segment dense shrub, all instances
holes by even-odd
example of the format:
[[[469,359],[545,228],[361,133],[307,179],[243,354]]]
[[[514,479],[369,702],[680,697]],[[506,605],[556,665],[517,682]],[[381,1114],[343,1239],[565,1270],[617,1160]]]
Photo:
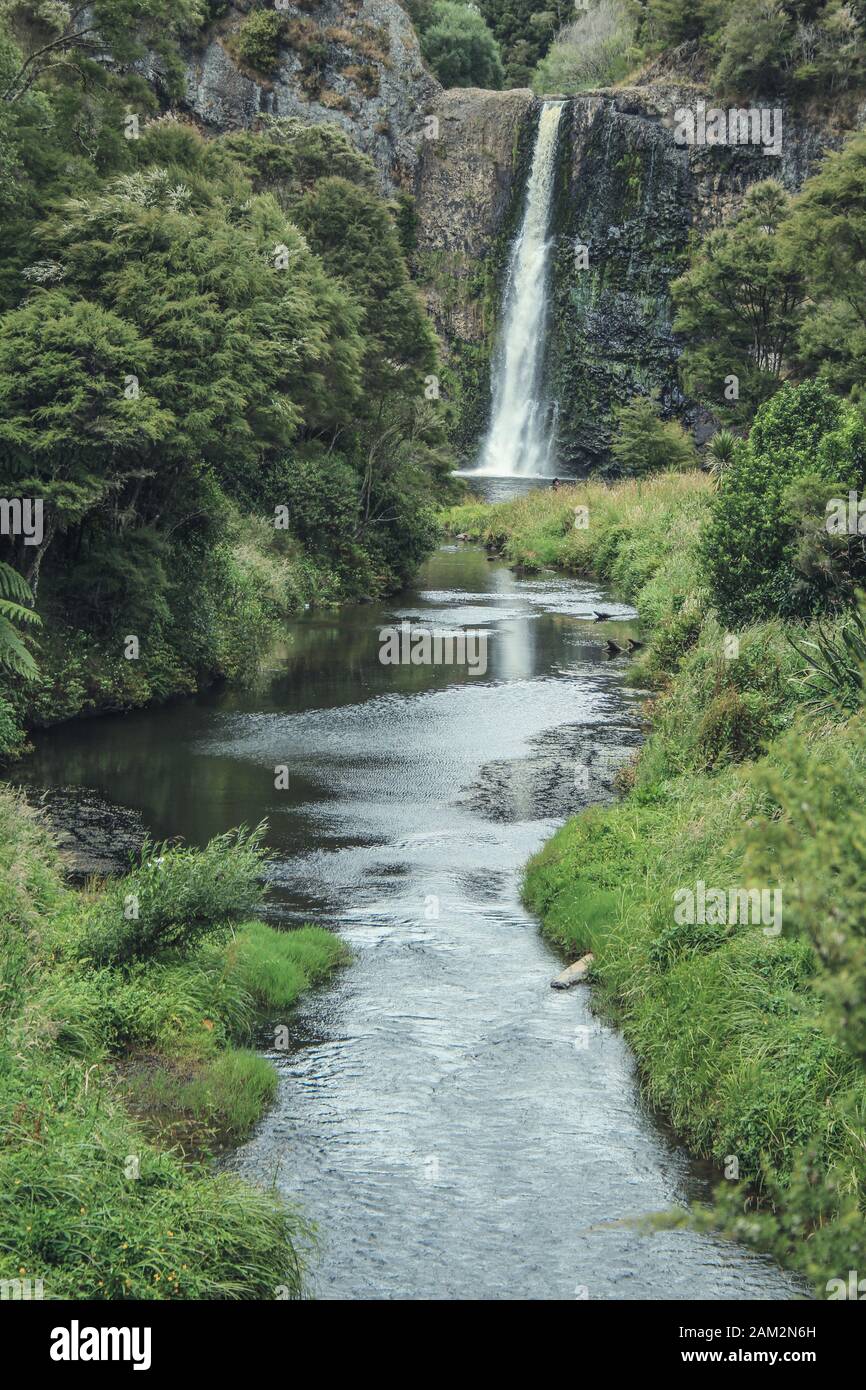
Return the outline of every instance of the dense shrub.
[[[648,397],[638,396],[626,405],[617,409],[614,416],[616,433],[611,451],[619,473],[628,476],[693,467],[698,459],[690,437],[678,421],[661,419],[659,403]]]
[[[504,75],[499,48],[480,11],[473,5],[458,3],[453,0],[437,0],[432,9],[431,22],[422,34],[422,54],[444,87],[477,87],[499,90],[503,85]]]
[[[195,945],[227,924],[249,915],[262,899],[261,873],[265,855],[261,845],[264,827],[249,831],[242,829],[213,838],[203,851],[146,845],[141,865],[106,892],[94,911],[80,946],[80,954],[99,964],[122,964],[170,951],[188,953]]]
[[[284,36],[285,18],[274,9],[262,9],[253,11],[245,17],[237,33],[235,43],[238,56],[250,67],[264,74],[271,74],[278,65],[280,43]]]
[[[864,562],[849,546],[847,534],[838,538],[839,564],[834,564],[824,523],[827,501],[831,496],[847,497],[848,489],[860,489],[866,481],[866,425],[860,415],[817,382],[785,387],[758,412],[748,441],[738,451],[721,482],[701,546],[712,595],[723,621],[735,626],[777,614],[785,617],[806,616],[845,597],[845,579],[857,579]],[[805,499],[801,485],[803,479],[811,480]]]
[[[597,0],[594,5],[557,33],[554,43],[533,74],[533,86],[536,92],[576,93],[588,88],[605,86],[618,80],[626,75],[636,56],[634,23],[625,0]]]

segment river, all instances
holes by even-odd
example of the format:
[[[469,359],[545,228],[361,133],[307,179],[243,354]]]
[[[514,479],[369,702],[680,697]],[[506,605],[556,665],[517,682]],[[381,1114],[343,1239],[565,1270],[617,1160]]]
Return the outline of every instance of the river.
[[[475,547],[445,546],[429,560],[411,590],[390,603],[306,614],[288,627],[286,644],[252,688],[216,691],[160,709],[72,723],[42,736],[22,775],[29,782],[84,785],[141,811],[153,834],[201,843],[229,826],[268,817],[273,852],[271,920],[289,924],[313,919],[342,933],[355,957],[331,982],[306,996],[289,1019],[291,1046],[275,1052],[272,1026],[259,1040],[281,1073],[277,1104],[230,1163],[251,1180],[275,1184],[320,1225],[309,1290],[319,1298],[770,1299],[797,1297],[797,1285],[769,1262],[726,1242],[688,1232],[640,1234],[633,1219],[705,1196],[707,1177],[643,1104],[629,1051],[616,1031],[591,1013],[587,987],[556,993],[549,982],[562,966],[519,901],[520,867],[572,808],[609,794],[613,773],[636,746],[639,693],[629,688],[627,658],[610,659],[592,612],[597,606],[625,621],[631,612],[592,585],[549,574],[521,579]],[[429,627],[474,628],[489,634],[485,675],[445,666],[384,666],[378,661],[380,627],[405,619]],[[289,789],[274,789],[278,766],[289,768]]]

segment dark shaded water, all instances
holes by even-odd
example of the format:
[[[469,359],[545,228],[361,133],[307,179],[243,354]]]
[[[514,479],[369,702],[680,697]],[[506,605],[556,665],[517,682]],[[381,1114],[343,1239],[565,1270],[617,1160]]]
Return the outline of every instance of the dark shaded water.
[[[620,1036],[590,1014],[586,987],[559,994],[548,985],[561,966],[518,901],[521,866],[570,809],[607,791],[614,770],[636,746],[636,696],[624,683],[628,665],[607,658],[602,628],[590,620],[596,606],[624,620],[630,612],[590,586],[549,575],[522,581],[474,548],[445,547],[429,562],[411,593],[386,608],[364,606],[291,624],[286,652],[253,690],[225,692],[155,711],[70,725],[45,737],[24,772],[29,781],[89,786],[141,811],[154,834],[201,842],[232,825],[268,817],[275,856],[272,916],[291,923],[312,918],[336,928],[354,948],[354,963],[287,1017],[292,1045],[272,1055],[282,1075],[277,1104],[232,1163],[250,1179],[276,1184],[319,1222],[322,1241],[311,1284],[321,1298],[765,1299],[796,1297],[796,1286],[771,1265],[732,1245],[687,1233],[640,1235],[625,1222],[704,1194],[702,1175],[640,1102],[633,1065]],[[379,628],[407,617],[420,624],[488,632],[488,672],[475,677],[448,667],[383,666],[378,661]],[[274,769],[288,766],[291,787],[275,791]]]

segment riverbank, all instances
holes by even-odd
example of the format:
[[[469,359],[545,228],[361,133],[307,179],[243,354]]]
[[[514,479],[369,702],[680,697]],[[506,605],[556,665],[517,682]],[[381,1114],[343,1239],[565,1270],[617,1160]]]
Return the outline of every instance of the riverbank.
[[[572,959],[592,950],[596,1000],[615,1018],[636,1054],[647,1094],[698,1154],[711,1158],[724,1174],[713,1209],[690,1218],[768,1252],[809,1278],[818,1296],[827,1297],[827,1282],[866,1263],[862,1210],[866,1183],[866,1104],[857,967],[861,956],[860,839],[866,822],[858,792],[866,763],[866,725],[861,707],[844,710],[817,695],[800,648],[816,634],[772,620],[730,635],[717,622],[704,585],[698,538],[712,498],[711,482],[702,474],[681,474],[615,485],[579,484],[492,506],[471,503],[446,514],[448,530],[479,540],[518,567],[558,566],[574,574],[596,574],[636,605],[645,627],[639,677],[655,685],[647,743],[621,780],[623,798],[613,806],[589,809],[566,823],[528,865],[523,893],[546,935]],[[772,912],[756,921],[730,909],[732,894],[756,889],[783,906],[781,934]],[[725,908],[705,903],[709,890],[722,890]]]
[[[246,1136],[276,1094],[276,1068],[248,1045],[266,1020],[278,1050],[289,1012],[301,993],[328,975],[348,954],[337,937],[317,927],[279,933],[253,917],[262,895],[260,836],[241,832],[220,837],[200,852],[146,845],[141,865],[109,885],[77,892],[64,886],[55,850],[41,821],[10,789],[0,791],[0,998],[6,1031],[0,1073],[0,1112],[5,1139],[0,1154],[0,1280],[29,1281],[45,1298],[272,1299],[301,1293],[304,1248],[313,1234],[302,1218],[275,1195],[212,1169],[210,1155]]]
[[[26,682],[0,673],[0,763],[13,762],[26,751],[28,733],[80,717],[139,709],[203,691],[220,681],[244,680],[258,670],[263,652],[271,651],[288,619],[309,607],[329,607],[370,595],[362,572],[359,585],[331,558],[306,549],[299,541],[252,516],[235,519],[231,538],[159,610],[120,627],[113,621],[99,629],[74,624],[47,584],[42,586],[40,609],[44,624],[38,636],[37,669]],[[391,574],[379,580],[383,588],[398,582]]]

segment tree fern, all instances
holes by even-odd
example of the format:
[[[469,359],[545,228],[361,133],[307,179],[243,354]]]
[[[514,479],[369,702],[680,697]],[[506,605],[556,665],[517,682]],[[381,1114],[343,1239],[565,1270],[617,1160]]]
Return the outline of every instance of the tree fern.
[[[23,577],[9,565],[0,561],[0,671],[7,671],[31,680],[37,673],[36,664],[17,628],[42,625],[39,615],[27,605],[32,599],[31,591]]]

